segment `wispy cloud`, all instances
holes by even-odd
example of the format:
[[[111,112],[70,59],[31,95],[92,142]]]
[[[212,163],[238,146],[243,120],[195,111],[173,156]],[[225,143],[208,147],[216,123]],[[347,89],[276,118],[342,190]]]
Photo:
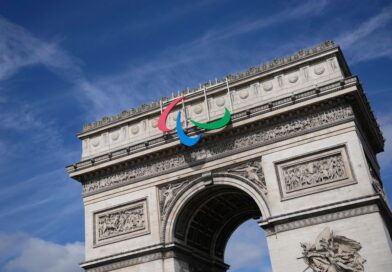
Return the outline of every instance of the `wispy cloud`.
[[[351,59],[351,63],[355,63],[368,60],[384,57],[392,58],[392,47],[390,46],[392,43],[392,5],[384,8],[377,14],[366,20],[357,26],[356,28],[339,35],[336,39],[343,48],[347,48],[347,51]]]
[[[69,160],[75,157],[75,151],[65,148],[60,130],[59,125],[49,118],[42,112],[42,108],[30,103],[19,104],[17,108],[9,107],[0,108],[0,147],[3,146],[0,150],[0,162],[0,166],[15,160],[20,161],[20,159],[26,156],[26,153],[31,154],[40,154],[40,163],[53,162],[56,160]],[[1,167],[0,173],[7,169]],[[15,140],[17,139],[24,139],[22,140]],[[12,135],[11,137],[6,135]]]
[[[266,16],[231,22],[227,24],[211,27],[208,31],[193,39],[175,46],[161,50],[158,55],[154,55],[144,58],[139,62],[130,61],[128,68],[118,73],[93,79],[94,84],[84,82],[82,89],[91,93],[91,97],[95,93],[99,93],[94,99],[104,113],[111,113],[150,101],[188,87],[195,87],[199,83],[215,77],[220,77],[229,72],[233,72],[240,67],[247,66],[254,61],[254,52],[241,52],[224,42],[232,38],[238,38],[242,35],[267,28],[275,24],[280,24],[294,20],[299,20],[305,16],[311,17],[319,15],[327,5],[327,1],[323,0],[317,2],[307,1],[292,5],[276,13]],[[289,45],[284,45],[260,56],[267,60],[274,54],[282,54],[294,49],[299,44],[294,42]],[[300,43],[303,47],[305,41]]]
[[[0,92],[1,90],[1,82],[9,78],[24,68],[34,66],[41,65],[75,86],[74,90],[78,91],[78,95],[86,97],[83,104],[85,105],[87,100],[90,104],[85,107],[98,111],[103,111],[110,103],[104,103],[112,99],[109,92],[105,92],[95,87],[85,76],[82,67],[82,62],[77,58],[73,56],[60,47],[56,41],[48,42],[38,38],[24,28],[11,22],[5,18],[0,16]]]
[[[304,16],[314,16],[320,13],[327,4],[326,0],[316,2],[308,1],[288,7],[277,13],[261,18],[238,21],[233,22],[227,25],[214,27],[195,39],[164,50],[159,55],[144,59],[142,63],[130,63],[129,68],[119,73],[92,79],[88,79],[85,75],[82,68],[82,62],[61,48],[58,42],[49,42],[41,40],[22,27],[15,24],[4,18],[0,17],[0,80],[8,78],[25,67],[35,65],[43,65],[53,72],[74,85],[73,90],[90,118],[96,118],[115,113],[128,108],[148,101],[169,93],[173,90],[185,88],[188,82],[194,83],[195,78],[204,79],[206,74],[205,66],[199,64],[204,61],[214,59],[215,64],[210,65],[208,73],[221,75],[222,67],[228,64],[219,60],[214,56],[219,56],[219,43],[223,40],[235,37],[279,23],[300,19]],[[208,2],[202,2],[195,6],[188,6],[184,13],[204,6]],[[230,47],[223,50],[230,54]]]
[[[33,36],[32,34],[22,27],[11,22],[5,18],[0,16],[0,80],[6,79],[18,72],[22,68],[33,65],[41,64],[51,69],[66,71],[71,71],[72,74],[76,74],[80,73],[79,65],[76,59],[71,57],[65,52],[59,49],[56,42],[45,42]]]

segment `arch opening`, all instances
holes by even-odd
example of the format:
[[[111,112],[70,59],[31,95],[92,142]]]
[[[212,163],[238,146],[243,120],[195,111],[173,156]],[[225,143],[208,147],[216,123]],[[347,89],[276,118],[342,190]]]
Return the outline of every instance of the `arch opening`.
[[[267,244],[267,238],[265,232],[258,224],[256,220],[250,219],[240,225],[230,237],[226,247],[224,259],[226,263],[230,264],[230,268],[227,272],[254,271],[272,271],[271,261]]]
[[[225,249],[227,243],[232,234],[241,224],[250,219],[256,219],[261,217],[261,213],[259,208],[254,199],[245,192],[235,187],[227,185],[213,185],[206,187],[191,198],[183,207],[177,216],[174,228],[174,241],[189,248],[213,259],[217,259],[223,262]]]

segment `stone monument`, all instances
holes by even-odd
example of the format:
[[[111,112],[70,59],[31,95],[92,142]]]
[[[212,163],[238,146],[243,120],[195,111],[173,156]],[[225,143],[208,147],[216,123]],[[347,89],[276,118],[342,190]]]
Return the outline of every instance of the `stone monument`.
[[[352,74],[339,47],[328,41],[319,46],[301,51],[289,57],[278,59],[235,75],[203,84],[194,90],[187,89],[175,96],[162,99],[85,126],[78,136],[82,143],[82,160],[67,167],[69,175],[82,184],[85,210],[85,261],[80,265],[88,272],[114,271],[191,272],[225,272],[229,266],[224,259],[225,246],[230,236],[239,225],[251,218],[257,219],[267,238],[273,272],[337,272],[352,271],[383,272],[392,271],[391,212],[382,184],[376,154],[383,151],[384,140],[358,78]],[[185,97],[168,116],[167,127],[174,128],[176,124],[176,113],[180,111],[183,117],[182,127],[189,136],[204,133],[199,143],[192,147],[181,145],[175,130],[163,133],[158,128],[158,119],[162,111],[178,96]],[[226,107],[231,113],[231,124],[217,131],[205,132],[192,124],[190,119],[205,123],[215,121],[221,118]]]

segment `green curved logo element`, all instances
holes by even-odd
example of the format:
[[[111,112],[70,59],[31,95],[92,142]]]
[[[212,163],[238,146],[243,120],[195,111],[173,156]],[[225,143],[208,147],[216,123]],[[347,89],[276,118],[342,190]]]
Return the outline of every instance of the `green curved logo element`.
[[[193,120],[190,120],[194,125],[198,127],[203,129],[210,130],[218,129],[224,127],[229,123],[231,119],[231,115],[230,111],[226,108],[225,109],[224,116],[220,119],[216,121],[209,123],[200,123]]]

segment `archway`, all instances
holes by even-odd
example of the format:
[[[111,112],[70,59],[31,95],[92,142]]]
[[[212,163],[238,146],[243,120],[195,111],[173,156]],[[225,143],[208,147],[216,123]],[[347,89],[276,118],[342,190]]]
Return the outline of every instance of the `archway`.
[[[268,212],[268,208],[261,190],[250,181],[242,177],[232,174],[215,174],[209,177],[201,178],[192,182],[178,194],[179,196],[172,204],[171,211],[166,221],[167,227],[166,238],[167,244],[171,244],[177,248],[182,248],[182,254],[177,254],[176,261],[179,267],[178,271],[226,271],[229,267],[224,261],[224,254],[227,243],[232,234],[241,224],[250,219],[260,219],[263,214]]]

